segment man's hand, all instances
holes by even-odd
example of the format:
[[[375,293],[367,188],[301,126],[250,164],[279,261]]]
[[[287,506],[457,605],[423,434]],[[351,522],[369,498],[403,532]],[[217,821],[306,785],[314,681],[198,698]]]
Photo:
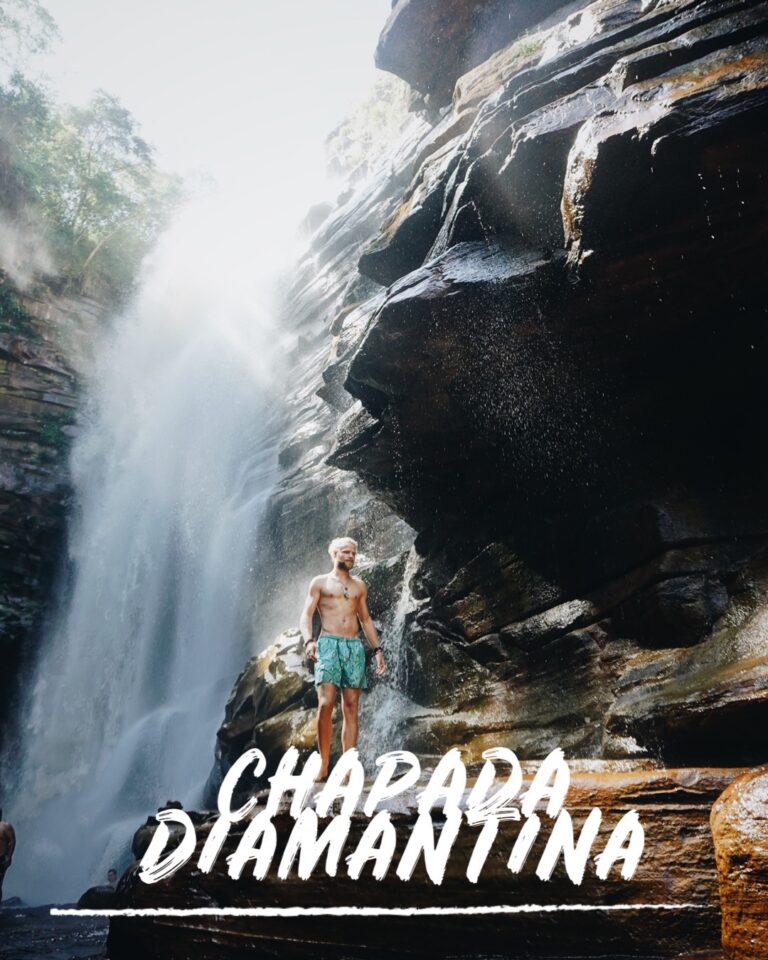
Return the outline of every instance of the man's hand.
[[[387,668],[383,652],[380,647],[376,651],[375,655],[376,663],[376,675],[381,677],[385,673]]]
[[[318,646],[316,640],[307,641],[304,646],[306,656],[309,661],[316,662],[318,658]]]

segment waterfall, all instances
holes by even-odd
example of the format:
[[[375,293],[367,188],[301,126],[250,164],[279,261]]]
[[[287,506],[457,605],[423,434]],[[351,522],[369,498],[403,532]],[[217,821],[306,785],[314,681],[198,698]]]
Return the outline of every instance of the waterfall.
[[[387,672],[381,682],[377,682],[363,706],[366,716],[364,720],[365,736],[361,738],[360,752],[362,761],[369,772],[375,772],[375,758],[388,751],[402,749],[401,727],[409,715],[417,711],[416,705],[406,695],[410,658],[405,655],[405,646],[407,642],[407,617],[419,605],[410,590],[411,579],[418,568],[419,558],[415,548],[411,547],[406,560],[399,595],[382,632],[382,640],[387,661]]]
[[[253,604],[252,568],[260,518],[276,472],[275,436],[270,422],[279,401],[279,338],[250,258],[226,246],[226,227],[215,230],[201,210],[192,210],[164,239],[147,270],[139,296],[100,349],[81,430],[71,454],[74,500],[63,601],[51,616],[12,751],[3,758],[7,816],[17,827],[18,849],[5,891],[32,903],[75,900],[90,885],[103,883],[108,868],[127,866],[127,842],[144,819],[171,798],[190,806],[198,802],[212,763],[215,735],[232,682],[251,652],[248,626]]]

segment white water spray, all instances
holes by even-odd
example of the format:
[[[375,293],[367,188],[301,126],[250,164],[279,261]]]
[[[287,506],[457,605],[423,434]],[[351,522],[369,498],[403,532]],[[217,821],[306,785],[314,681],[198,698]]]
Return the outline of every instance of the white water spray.
[[[361,758],[369,771],[375,772],[375,759],[386,751],[402,749],[402,726],[408,716],[420,711],[404,692],[407,686],[409,664],[412,658],[406,655],[406,629],[407,617],[419,604],[410,591],[411,579],[418,568],[419,560],[416,550],[412,546],[406,559],[400,593],[383,631],[388,668],[383,682],[378,682],[364,704],[366,735],[360,749]]]
[[[254,597],[250,575],[260,517],[274,479],[276,456],[269,418],[279,394],[279,342],[267,308],[257,301],[265,286],[254,275],[255,250],[227,241],[227,218],[218,200],[219,223],[210,222],[211,209],[190,211],[163,240],[149,268],[138,301],[105,344],[90,389],[89,415],[71,456],[76,510],[69,527],[69,580],[40,655],[14,755],[3,758],[4,777],[11,796],[5,812],[18,831],[18,852],[4,892],[34,903],[76,899],[88,886],[103,883],[109,866],[125,866],[126,843],[147,815],[170,799],[196,804],[211,766],[213,746],[231,684],[250,652],[248,626]]]

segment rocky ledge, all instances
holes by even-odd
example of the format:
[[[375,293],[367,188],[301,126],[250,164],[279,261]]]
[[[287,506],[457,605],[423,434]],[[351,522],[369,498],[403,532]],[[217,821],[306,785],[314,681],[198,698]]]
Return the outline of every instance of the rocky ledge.
[[[680,956],[692,945],[715,950],[719,941],[716,870],[709,821],[711,804],[739,770],[630,770],[618,763],[573,771],[566,806],[579,829],[592,808],[601,807],[605,818],[593,852],[600,851],[612,828],[629,809],[636,809],[646,831],[645,852],[633,879],[625,881],[613,876],[598,881],[592,861],[580,886],[573,885],[560,862],[549,881],[542,881],[534,874],[548,836],[546,822],[519,875],[507,870],[507,858],[521,825],[507,822],[503,826],[476,884],[466,880],[466,868],[480,829],[464,824],[458,834],[442,885],[431,883],[421,860],[407,883],[395,876],[395,868],[416,818],[416,793],[404,794],[391,814],[399,838],[391,868],[380,882],[364,882],[347,879],[344,857],[355,848],[369,820],[355,812],[350,833],[343,850],[338,876],[329,879],[320,865],[308,880],[300,880],[294,871],[282,882],[271,869],[263,880],[254,880],[248,867],[236,882],[227,875],[226,857],[234,851],[248,823],[235,824],[210,874],[195,868],[197,857],[216,817],[195,813],[197,848],[188,865],[166,880],[149,886],[138,878],[138,862],[121,878],[115,906],[137,908],[315,907],[343,905],[407,907],[476,906],[528,904],[653,905],[678,904],[677,909],[651,909],[652,921],[644,910],[600,910],[589,914],[590,937],[583,937],[585,914],[562,912],[528,915],[440,916],[339,918],[125,917],[112,919],[108,947],[111,960],[140,956],[168,960],[256,955],[327,956],[368,956],[374,943],[377,955],[477,956],[479,951],[493,955],[564,956]],[[294,821],[283,808],[275,817],[279,855]],[[135,835],[134,852],[139,859],[147,848],[154,829],[152,820]]]

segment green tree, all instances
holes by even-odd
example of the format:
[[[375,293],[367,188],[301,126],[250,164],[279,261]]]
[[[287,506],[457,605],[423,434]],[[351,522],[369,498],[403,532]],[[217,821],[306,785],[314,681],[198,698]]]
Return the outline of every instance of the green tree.
[[[183,195],[180,179],[156,168],[151,147],[141,137],[136,119],[114,96],[98,90],[86,108],[57,108],[43,88],[16,71],[5,86],[0,86],[0,205],[20,222],[34,209],[34,220],[42,224],[58,275],[71,288],[120,297],[129,292],[140,263]]]
[[[13,210],[16,205],[15,193],[19,191],[34,191],[41,165],[45,166],[48,147],[54,128],[54,122],[48,97],[40,86],[27,79],[16,70],[5,85],[0,88],[0,177],[8,188],[0,197],[4,208]]]
[[[389,74],[380,74],[365,96],[350,113],[327,137],[325,144],[328,169],[332,175],[341,176],[354,180],[366,175],[396,141],[409,117],[409,88],[405,82]]]
[[[17,67],[24,57],[46,51],[59,35],[55,21],[38,0],[0,0],[0,63],[7,68],[5,81],[0,80],[0,211],[26,241],[40,235],[48,256],[38,258],[40,263],[52,260],[54,273],[67,287],[120,298],[130,291],[141,262],[182,197],[181,180],[156,168],[152,148],[140,135],[138,122],[117,98],[99,89],[85,108],[62,107],[53,100],[42,83],[34,81]]]
[[[113,96],[100,89],[85,109],[69,108],[64,111],[52,139],[49,155],[49,175],[39,186],[39,198],[47,220],[53,225],[54,255],[59,263],[65,263],[71,281],[76,283],[105,282],[118,292],[128,286],[139,261],[164,225],[171,210],[181,197],[181,181],[158,170],[154,162],[152,148],[139,135],[136,118]]]
[[[29,56],[47,51],[60,37],[59,29],[54,19],[38,0],[0,0],[0,62],[17,69]]]

